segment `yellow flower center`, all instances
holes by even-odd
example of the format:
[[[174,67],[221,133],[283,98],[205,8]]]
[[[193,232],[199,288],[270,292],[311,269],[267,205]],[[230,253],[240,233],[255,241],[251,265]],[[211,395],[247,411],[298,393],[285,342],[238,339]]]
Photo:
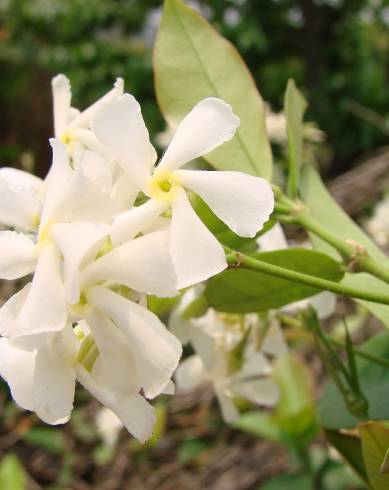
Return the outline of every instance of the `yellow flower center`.
[[[60,139],[65,145],[69,145],[72,139],[72,135],[68,132],[64,132],[60,137]]]
[[[151,180],[150,185],[150,194],[153,198],[164,201],[172,202],[176,197],[178,191],[180,187],[180,180],[174,173],[162,171],[160,172],[157,170]]]

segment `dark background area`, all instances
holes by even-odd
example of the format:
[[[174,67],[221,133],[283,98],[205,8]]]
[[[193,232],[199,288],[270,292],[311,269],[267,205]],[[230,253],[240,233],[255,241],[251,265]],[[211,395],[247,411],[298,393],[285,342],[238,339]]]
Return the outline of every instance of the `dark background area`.
[[[326,156],[328,177],[333,177],[351,168],[359,158],[387,141],[389,108],[389,3],[385,0],[250,0],[213,0],[193,3],[214,26],[238,48],[253,74],[263,97],[277,111],[281,109],[287,78],[294,77],[310,103],[307,118],[316,122],[327,135]],[[157,0],[5,0],[0,3],[0,164],[20,166],[23,156],[35,161],[36,172],[42,176],[46,173],[50,158],[47,140],[52,133],[52,116],[50,78],[61,71],[71,78],[75,107],[83,108],[108,89],[117,75],[125,78],[126,89],[141,101],[145,119],[152,134],[163,129],[163,121],[156,104],[153,88],[151,53],[162,2]]]

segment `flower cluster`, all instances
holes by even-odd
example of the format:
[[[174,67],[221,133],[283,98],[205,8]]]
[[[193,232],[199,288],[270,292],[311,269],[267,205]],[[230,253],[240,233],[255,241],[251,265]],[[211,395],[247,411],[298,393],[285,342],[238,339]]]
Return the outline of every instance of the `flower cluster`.
[[[239,315],[220,313],[209,307],[202,317],[185,319],[185,310],[196,297],[196,291],[192,288],[184,294],[179,305],[172,313],[169,324],[170,330],[185,344],[190,344],[195,353],[180,364],[174,376],[179,389],[191,390],[202,384],[211,384],[221,409],[222,416],[227,423],[236,422],[239,417],[239,402],[267,407],[273,407],[279,399],[278,387],[271,377],[273,359],[287,353],[287,347],[280,328],[275,318],[262,319],[256,314]]]
[[[201,100],[180,123],[167,150],[155,167],[157,157],[142,117],[140,106],[131,94],[123,94],[123,80],[117,80],[112,90],[82,113],[72,107],[70,83],[64,75],[58,75],[52,81],[53,93],[55,138],[50,140],[53,152],[52,167],[44,180],[12,168],[0,168],[0,223],[8,228],[0,232],[0,278],[10,280],[29,276],[30,281],[0,308],[0,374],[9,384],[13,398],[23,408],[33,411],[44,421],[51,424],[63,423],[69,419],[73,405],[75,385],[77,380],[119,418],[128,431],[143,442],[151,435],[155,418],[154,409],[148,401],[162,393],[171,394],[175,391],[171,379],[181,356],[181,343],[147,307],[147,295],[170,297],[177,295],[181,289],[205,280],[227,268],[223,247],[205,226],[192,207],[190,197],[192,192],[200,196],[220,219],[240,236],[254,237],[273,211],[274,199],[269,183],[260,178],[237,172],[181,170],[184,165],[216,148],[233,137],[240,123],[228,105],[216,97]]]

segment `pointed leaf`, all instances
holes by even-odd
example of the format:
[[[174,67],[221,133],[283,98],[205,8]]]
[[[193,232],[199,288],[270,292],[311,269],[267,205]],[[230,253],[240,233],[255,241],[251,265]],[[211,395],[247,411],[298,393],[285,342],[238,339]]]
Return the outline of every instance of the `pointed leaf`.
[[[375,244],[351,219],[339,206],[326,189],[317,172],[312,166],[306,166],[303,171],[301,182],[301,193],[304,201],[310,209],[311,215],[320,221],[322,226],[336,234],[338,238],[346,240],[351,239],[356,241],[366,248],[367,252],[375,259],[381,263],[383,267],[389,267],[389,259]],[[389,297],[389,286],[378,279],[368,274],[360,273],[356,274],[346,274],[341,283],[351,287],[368,289],[382,293],[387,292]],[[356,300],[362,304],[389,329],[389,306],[374,303],[362,300]],[[316,249],[336,258],[339,258],[338,252],[329,245],[312,234],[311,239],[313,244]]]
[[[238,170],[270,179],[272,174],[272,155],[266,132],[264,113],[264,106],[253,79],[237,50],[226,40],[204,19],[180,0],[165,0],[163,14],[154,51],[154,68],[156,92],[160,107],[169,124],[174,128],[182,119],[201,99],[212,96],[221,98],[231,106],[234,112],[240,119],[241,123],[236,135],[231,140],[204,157],[214,167],[221,170]]]
[[[289,79],[285,95],[284,108],[286,119],[286,126],[288,141],[288,167],[289,172],[288,179],[288,191],[290,195],[294,197],[297,195],[300,169],[302,162],[303,134],[303,118],[307,105],[306,101],[296,86],[294,80]]]
[[[211,306],[220,311],[236,313],[244,313],[269,310],[277,308],[311,296],[319,292],[317,289],[263,273],[236,268],[238,269],[229,269],[214,277],[208,282],[205,294]],[[323,254],[312,250],[294,248],[289,249],[258,253],[254,255],[259,260],[289,269],[338,282],[343,276],[343,272],[338,262]]]

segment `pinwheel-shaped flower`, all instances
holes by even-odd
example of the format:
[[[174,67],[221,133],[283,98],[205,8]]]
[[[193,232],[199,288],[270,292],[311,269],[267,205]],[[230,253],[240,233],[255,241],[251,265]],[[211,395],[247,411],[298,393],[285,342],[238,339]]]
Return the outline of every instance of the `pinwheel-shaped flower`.
[[[253,237],[261,228],[273,210],[274,200],[271,188],[264,179],[234,171],[203,171],[181,170],[182,166],[212,150],[232,138],[239,124],[239,120],[233,113],[230,106],[216,98],[207,98],[198,103],[179,125],[171,142],[158,166],[153,169],[156,160],[142,116],[139,104],[131,95],[125,93],[122,97],[109,101],[100,108],[92,122],[92,128],[97,138],[128,174],[144,194],[150,198],[146,203],[131,209],[117,217],[114,222],[111,237],[114,244],[119,244],[131,239],[163,213],[171,208],[170,242],[169,246],[177,277],[177,285],[179,289],[204,280],[224,269],[227,265],[223,248],[201,221],[193,209],[184,189],[191,190],[200,196],[218,217],[240,236]]]

